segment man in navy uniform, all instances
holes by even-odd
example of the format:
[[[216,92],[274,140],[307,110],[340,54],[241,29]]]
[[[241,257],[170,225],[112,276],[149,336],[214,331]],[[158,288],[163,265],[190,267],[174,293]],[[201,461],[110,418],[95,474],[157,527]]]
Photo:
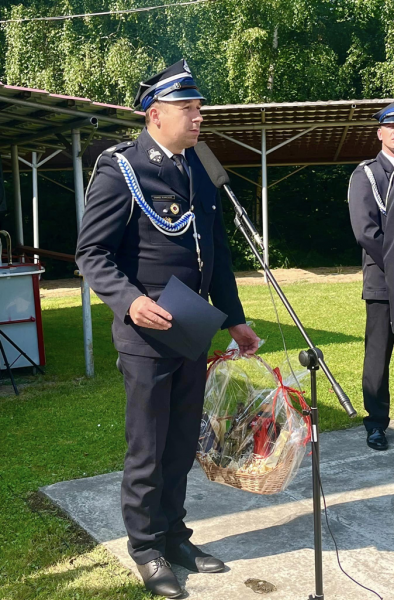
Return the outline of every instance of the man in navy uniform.
[[[394,336],[391,328],[390,317],[389,291],[387,284],[387,263],[384,259],[384,246],[387,240],[386,222],[387,202],[393,187],[394,173],[394,103],[372,116],[379,122],[377,134],[382,144],[382,149],[375,159],[362,162],[353,173],[349,185],[349,203],[351,222],[354,234],[363,251],[363,298],[366,302],[365,356],[362,383],[365,408],[368,414],[364,419],[364,424],[367,431],[367,443],[370,448],[377,450],[388,450],[388,444],[385,432],[389,424],[390,399],[389,386],[389,366],[393,348]]]
[[[126,423],[127,449],[122,486],[122,511],[129,539],[128,548],[148,589],[154,593],[173,598],[180,596],[182,591],[168,561],[198,572],[219,572],[225,567],[222,561],[204,553],[190,542],[192,530],[186,526],[184,505],[187,475],[192,466],[198,442],[206,376],[206,352],[196,361],[189,360],[149,336],[140,327],[165,330],[171,327],[171,315],[155,303],[172,274],[225,313],[228,317],[224,325],[244,353],[254,354],[258,346],[258,337],[245,323],[244,313],[239,300],[224,228],[220,198],[193,149],[198,140],[202,118],[200,111],[203,97],[196,86],[186,61],[181,60],[140,85],[134,105],[141,105],[146,114],[146,127],[135,141],[124,142],[105,151],[99,160],[87,194],[87,203],[78,242],[77,261],[82,273],[94,291],[114,312],[112,331],[127,394]],[[145,204],[134,202],[123,172],[126,164],[133,170]],[[177,230],[177,223],[184,216],[185,226]]]

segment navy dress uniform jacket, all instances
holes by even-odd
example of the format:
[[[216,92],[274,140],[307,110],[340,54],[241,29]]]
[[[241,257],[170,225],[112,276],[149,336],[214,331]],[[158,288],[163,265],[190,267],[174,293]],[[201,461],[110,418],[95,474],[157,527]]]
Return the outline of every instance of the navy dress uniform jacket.
[[[383,257],[386,281],[388,289],[388,296],[390,307],[390,320],[392,329],[394,333],[394,212],[393,208],[394,196],[394,189],[391,188],[387,204],[387,212],[385,232],[383,247]]]
[[[152,357],[175,357],[176,353],[148,336],[136,326],[128,315],[129,306],[143,293],[156,301],[172,274],[207,300],[209,295],[213,304],[228,315],[223,328],[246,322],[239,299],[228,247],[219,195],[193,149],[186,149],[186,157],[191,177],[189,185],[180,171],[154,141],[145,128],[136,141],[125,142],[104,152],[98,161],[97,170],[87,194],[87,201],[78,241],[76,257],[79,268],[93,290],[114,312],[112,331],[115,347],[119,352]],[[168,236],[157,230],[135,202],[131,218],[131,193],[117,162],[116,153],[122,153],[133,167],[145,200],[160,216],[175,217],[171,210],[175,204],[176,219],[191,209],[195,213],[202,263],[201,273],[198,266],[193,226],[179,236]]]
[[[385,301],[389,300],[389,293],[385,275],[385,263],[383,253],[383,245],[385,238],[386,218],[380,210],[375,199],[370,182],[363,168],[364,165],[368,165],[374,176],[381,198],[386,205],[392,189],[394,167],[381,151],[375,159],[362,162],[353,173],[349,185],[349,205],[352,228],[357,241],[362,248],[363,284],[362,298],[366,300],[374,300]],[[394,267],[394,255],[391,263]]]

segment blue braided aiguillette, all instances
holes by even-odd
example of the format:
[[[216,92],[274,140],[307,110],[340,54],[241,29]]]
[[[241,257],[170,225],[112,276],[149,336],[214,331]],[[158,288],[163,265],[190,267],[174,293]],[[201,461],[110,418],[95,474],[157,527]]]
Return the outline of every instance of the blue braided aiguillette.
[[[140,208],[151,221],[153,225],[163,233],[170,235],[179,235],[187,230],[192,222],[195,218],[195,214],[193,212],[189,211],[183,215],[174,223],[169,222],[155,212],[149,205],[144,198],[136,177],[134,172],[128,160],[124,157],[116,153],[119,166],[132,195],[133,201],[135,200]],[[132,206],[131,214],[133,210],[133,204]]]

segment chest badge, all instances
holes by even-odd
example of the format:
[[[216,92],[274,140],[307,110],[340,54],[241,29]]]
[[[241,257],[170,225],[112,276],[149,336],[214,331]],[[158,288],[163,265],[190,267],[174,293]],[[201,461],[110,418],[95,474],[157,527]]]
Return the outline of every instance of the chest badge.
[[[174,203],[170,205],[170,210],[172,214],[177,215],[179,213],[180,209],[178,204]]]
[[[148,154],[150,161],[159,164],[161,163],[163,159],[163,155],[155,148],[152,148],[148,150]]]

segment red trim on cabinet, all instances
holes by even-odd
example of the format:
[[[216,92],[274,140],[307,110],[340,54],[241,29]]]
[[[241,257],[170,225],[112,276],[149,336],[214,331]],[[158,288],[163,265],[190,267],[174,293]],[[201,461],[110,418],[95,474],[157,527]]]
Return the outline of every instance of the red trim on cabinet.
[[[33,275],[32,278],[34,299],[36,315],[36,320],[37,334],[39,354],[39,365],[43,367],[46,363],[45,350],[43,332],[42,321],[41,308],[39,288],[39,275]]]

